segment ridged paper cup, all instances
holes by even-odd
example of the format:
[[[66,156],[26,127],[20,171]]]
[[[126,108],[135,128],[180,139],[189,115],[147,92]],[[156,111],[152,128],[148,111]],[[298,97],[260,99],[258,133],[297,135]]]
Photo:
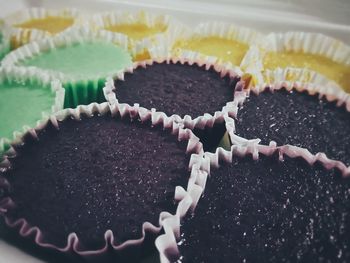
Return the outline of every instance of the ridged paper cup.
[[[29,8],[11,14],[4,19],[6,25],[10,28],[11,40],[11,48],[15,49],[23,45],[36,40],[40,40],[47,37],[57,35],[66,32],[75,27],[83,24],[83,14],[75,9],[68,9],[70,8],[56,10],[52,9],[38,8]]]
[[[47,109],[42,109],[42,110],[35,119],[28,120],[23,123],[18,124],[19,128],[12,131],[12,137],[0,137],[0,156],[7,150],[9,149],[11,143],[17,143],[21,141],[21,138],[25,133],[32,132],[35,125],[44,125],[49,120],[50,116],[63,108],[64,98],[64,90],[61,85],[60,81],[53,79],[46,73],[33,69],[6,67],[8,68],[0,68],[0,88],[3,83],[11,85],[16,83],[23,88],[27,88],[25,84],[29,86],[34,86],[39,89],[48,90],[52,97],[52,105]],[[5,108],[9,108],[13,107],[15,109],[21,105],[0,105]],[[10,115],[6,117],[9,119],[14,118]],[[19,99],[22,94],[18,94],[18,101],[20,101]],[[0,96],[6,96],[1,93],[1,87],[0,90]],[[6,119],[1,121],[6,123]],[[31,111],[29,107],[28,111]]]
[[[252,85],[259,86],[268,86],[274,83],[283,81],[290,86],[302,82],[307,82],[333,89],[342,89],[348,92],[350,89],[350,82],[348,81],[350,74],[350,47],[344,43],[336,39],[317,33],[295,32],[289,32],[285,33],[271,33],[260,40],[257,44],[252,46],[244,58],[241,65],[244,70],[252,75],[253,79]],[[273,62],[272,67],[268,64]],[[275,56],[279,56],[278,60]]]
[[[10,50],[10,36],[9,29],[3,25],[2,25],[0,21],[0,61]]]

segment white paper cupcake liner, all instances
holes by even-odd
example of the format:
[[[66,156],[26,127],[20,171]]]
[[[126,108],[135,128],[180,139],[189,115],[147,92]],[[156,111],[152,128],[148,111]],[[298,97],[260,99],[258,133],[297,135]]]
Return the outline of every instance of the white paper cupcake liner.
[[[114,90],[116,89],[113,78],[109,78],[103,90],[106,100],[113,106],[115,105],[120,108],[124,108],[130,111],[136,110],[138,113],[142,121],[151,120],[153,124],[157,124],[160,120],[170,124],[174,122],[183,124],[187,128],[192,129],[196,128],[203,129],[206,127],[213,127],[214,123],[222,123],[226,120],[226,126],[234,126],[232,117],[235,117],[238,109],[236,102],[232,101],[228,101],[221,111],[216,111],[213,115],[206,113],[201,116],[194,118],[186,114],[183,118],[176,114],[168,116],[163,112],[160,112],[153,108],[151,109],[147,109],[141,106],[137,103],[131,105],[124,103],[119,103],[118,99]],[[168,57],[158,54],[157,57],[152,60],[143,61],[134,63],[133,67],[128,68],[124,73],[131,73],[139,67],[146,67],[150,66],[154,63],[178,63],[191,65],[196,64],[199,66],[204,66],[208,70],[211,68],[220,73],[221,77],[228,76],[232,78],[240,77],[242,74],[241,68],[216,63],[216,58],[213,62],[209,59],[205,60],[204,61],[199,53],[190,52],[183,54],[180,58],[174,57]],[[120,74],[116,79],[124,80],[124,74]]]
[[[232,163],[233,158],[239,157],[252,156],[254,160],[258,160],[260,155],[269,156],[278,153],[280,159],[282,162],[285,156],[292,158],[302,158],[313,167],[316,161],[328,170],[334,169],[338,169],[344,177],[350,176],[350,169],[340,162],[328,159],[324,154],[319,154],[313,155],[305,149],[288,145],[277,147],[272,144],[268,146],[261,145],[256,141],[252,141],[245,140],[246,143],[235,144],[231,146],[230,152],[222,148],[218,148],[215,153],[206,152],[203,158],[200,165],[205,172],[197,173],[193,175],[190,180],[192,185],[186,190],[181,188],[177,189],[179,203],[177,213],[171,217],[164,219],[162,223],[165,233],[156,239],[156,246],[159,252],[161,263],[169,263],[176,262],[181,255],[178,242],[181,240],[181,219],[185,216],[189,216],[188,213],[195,210],[198,200],[193,198],[195,192],[199,189],[202,194],[205,190],[206,177],[210,176],[210,170],[213,168],[218,168],[222,162],[227,163]]]
[[[0,61],[10,50],[10,36],[9,29],[4,25],[3,25],[0,20]]]
[[[178,26],[179,22],[175,22],[174,19],[169,16],[165,15],[157,15],[153,14],[143,11],[136,13],[127,12],[123,11],[118,11],[114,12],[109,12],[105,13],[97,14],[92,17],[89,22],[90,26],[95,30],[101,31],[101,34],[112,37],[116,34],[120,34],[105,29],[110,26],[124,24],[136,24],[140,23],[150,27],[161,25],[166,27],[165,31],[152,35],[143,38],[139,40],[135,40],[125,35],[128,39],[129,44],[129,48],[134,58],[138,55],[148,51],[152,46],[158,46],[159,42],[163,39],[169,34],[174,31],[174,28]]]
[[[11,80],[21,82],[28,81],[30,82],[34,80],[43,86],[43,88],[50,87],[51,91],[54,96],[54,101],[50,111],[43,111],[40,116],[36,117],[38,118],[37,124],[39,127],[42,123],[46,123],[50,117],[50,115],[55,113],[58,111],[63,109],[64,97],[65,91],[62,86],[60,81],[56,79],[52,79],[49,75],[44,72],[35,69],[31,69],[11,67],[4,68],[0,68],[0,82],[3,82],[5,80]],[[23,127],[19,130],[13,132],[12,138],[0,138],[0,159],[2,153],[9,147],[11,143],[16,143],[20,142],[23,135],[28,132],[31,132],[33,128],[29,126],[25,123],[23,123]],[[14,105],[8,105],[11,106],[16,106]],[[11,116],[8,117],[11,118]]]
[[[173,55],[181,55],[188,52],[199,52],[195,50],[185,50],[187,49],[175,50],[173,48],[177,41],[187,41],[193,38],[217,37],[229,40],[237,41],[241,43],[245,44],[249,46],[255,44],[258,40],[262,38],[262,35],[258,32],[252,29],[222,22],[217,22],[216,21],[212,22],[202,23],[195,27],[192,32],[190,29],[180,28],[176,30],[170,35],[166,41],[168,48],[168,52]],[[219,58],[216,59],[222,63],[232,63],[230,62],[224,62]],[[203,58],[212,57],[202,54]]]
[[[43,235],[39,227],[31,226],[23,217],[14,221],[5,215],[9,209],[13,208],[14,204],[11,198],[5,197],[0,202],[0,213],[5,217],[5,221],[9,227],[15,227],[19,229],[19,234],[25,238],[31,235],[35,236],[34,242],[41,247],[53,249],[65,253],[69,253],[73,252],[83,257],[88,258],[92,256],[97,256],[105,253],[111,246],[115,251],[120,251],[128,247],[142,244],[145,238],[146,232],[150,232],[155,234],[159,233],[163,226],[163,221],[172,216],[169,212],[161,212],[159,216],[159,225],[154,225],[148,222],[142,223],[142,236],[137,239],[128,240],[120,244],[115,242],[113,232],[107,229],[104,235],[105,245],[103,248],[96,250],[83,250],[79,240],[76,234],[72,233],[68,235],[66,247],[58,247],[53,244],[45,242]],[[128,116],[132,119],[135,117],[135,111],[131,111],[116,106],[112,107],[107,103],[93,103],[86,106],[80,106],[74,109],[68,109],[62,110],[53,115],[45,122],[38,123],[38,126],[28,131],[26,135],[30,135],[37,139],[37,133],[48,125],[49,121],[58,129],[59,125],[58,121],[63,121],[67,118],[71,118],[80,120],[81,115],[90,116],[97,114],[103,115],[109,113],[113,116],[118,114],[122,118]],[[191,178],[197,174],[202,176],[205,172],[201,166],[203,155],[203,150],[202,145],[199,140],[189,129],[185,129],[180,125],[175,123],[171,126],[164,122],[158,124],[169,130],[180,141],[188,141],[187,146],[186,153],[191,155],[189,166],[191,173]],[[11,168],[11,162],[7,156],[16,157],[15,146],[24,144],[24,133],[15,145],[14,143],[9,152],[2,161],[1,171],[5,171]],[[0,186],[4,189],[9,188],[9,183],[0,177]],[[201,191],[193,192],[193,199],[199,199]],[[174,196],[178,199],[178,190]],[[183,206],[192,206],[182,202]],[[184,211],[178,209],[177,214]],[[191,179],[189,179],[189,185],[191,185]]]
[[[284,82],[285,85],[292,86],[296,83],[307,83],[308,82],[326,87],[330,89],[341,89],[347,87],[342,87],[332,79],[330,79],[311,69],[299,68],[278,68],[274,70],[269,70],[265,69],[263,64],[264,58],[267,52],[281,52],[286,51],[301,52],[307,54],[319,55],[341,64],[350,66],[350,47],[342,42],[333,38],[317,33],[293,32],[285,33],[271,33],[252,46],[247,53],[242,62],[241,66],[244,71],[251,74],[254,80],[253,85],[258,86],[268,86],[277,81]]]
[[[84,23],[84,15],[76,9],[72,9],[68,8],[57,10],[41,8],[29,8],[14,13],[4,18],[6,24],[10,29],[10,33],[13,40],[16,44],[21,45],[37,40],[39,40],[53,35],[50,32],[38,29],[32,28],[24,28],[16,27],[16,25],[20,24],[33,19],[43,19],[51,16],[52,17],[73,18],[74,20],[73,25],[55,35],[59,35],[68,31]]]

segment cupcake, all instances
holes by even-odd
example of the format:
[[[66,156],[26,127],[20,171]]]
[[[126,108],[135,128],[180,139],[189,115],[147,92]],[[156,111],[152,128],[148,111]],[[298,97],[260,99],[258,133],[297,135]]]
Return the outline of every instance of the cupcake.
[[[108,255],[119,262],[136,262],[146,253],[143,249],[161,229],[160,221],[177,212],[173,201],[175,186],[187,186],[189,175],[195,173],[203,153],[202,146],[190,130],[186,130],[175,124],[168,126],[164,123],[156,126],[131,118],[132,113],[115,107],[111,110],[107,103],[98,104],[94,103],[89,105],[61,111],[52,117],[47,125],[39,127],[22,137],[22,142],[13,145],[12,155],[5,160],[6,166],[2,169],[1,178],[5,178],[6,182],[2,187],[7,189],[5,196],[0,202],[0,210],[3,214],[7,225],[18,230],[20,235],[34,241],[38,246],[67,254],[78,255],[89,259]]]
[[[102,35],[112,36],[116,34],[123,34],[128,37],[129,45],[129,49],[132,54],[135,61],[139,61],[149,59],[150,55],[148,51],[149,47],[159,43],[157,39],[167,35],[173,26],[170,17],[162,15],[153,15],[143,11],[138,13],[134,13],[117,11],[118,12],[111,12],[94,15],[90,21],[90,26],[97,30],[101,31]]]
[[[232,134],[233,142],[237,135],[249,139],[259,138],[262,144],[266,145],[272,143],[279,145],[288,144],[305,148],[314,154],[319,153],[325,154],[328,158],[341,161],[350,166],[349,136],[350,132],[349,112],[350,106],[349,95],[341,90],[336,94],[328,93],[323,89],[310,84],[308,88],[289,88],[287,89],[282,86],[277,86],[260,90],[258,88],[245,91],[237,91],[235,95],[239,107],[237,115],[237,120],[235,124],[236,134]]]
[[[137,108],[141,114],[141,119],[151,119],[155,124],[159,118],[163,118],[170,122],[183,123],[186,128],[203,130],[207,127],[212,127],[216,124],[221,124],[220,131],[222,133],[219,142],[223,134],[223,124],[226,118],[228,123],[234,122],[230,117],[234,116],[237,108],[233,101],[233,91],[241,73],[239,69],[212,63],[208,60],[203,60],[197,59],[198,54],[187,58],[184,56],[181,58],[149,60],[143,62],[135,63],[133,68],[114,80],[110,79],[108,80],[104,89],[105,96],[108,102],[112,105],[123,105],[130,108]]]
[[[259,41],[257,45],[252,46],[243,61],[241,67],[245,70],[252,74],[255,80],[255,85],[270,85],[279,81],[283,81],[292,86],[297,82],[308,82],[327,87],[331,89],[342,89],[348,92],[350,88],[349,75],[350,77],[350,47],[340,41],[321,34],[298,32],[279,33],[272,33]]]
[[[207,162],[211,161],[210,176],[206,183],[203,196],[199,201],[193,213],[186,216],[176,224],[170,224],[170,217],[164,222],[165,234],[155,240],[163,262],[279,262],[290,261],[313,262],[346,262],[350,259],[349,242],[349,197],[350,177],[343,177],[350,174],[336,168],[332,162],[321,160],[314,164],[309,157],[305,157],[303,149],[293,150],[287,145],[279,148],[262,146],[252,149],[237,145],[232,147],[230,152],[219,150],[214,154],[206,154]]]
[[[82,24],[82,16],[76,9],[70,9],[52,10],[41,8],[28,8],[14,13],[5,18],[5,24],[11,28],[11,48],[15,49],[27,43],[47,37],[57,35],[69,30],[74,27]]]
[[[48,121],[50,115],[63,108],[64,94],[64,90],[58,80],[50,82],[48,75],[39,72],[33,69],[5,68],[0,68],[0,157],[9,147],[11,142],[18,142],[20,136],[37,125],[42,125]]]
[[[107,38],[91,31],[87,27],[82,27],[76,30],[72,30],[68,33],[34,42],[28,44],[12,52],[6,56],[2,62],[2,66],[14,66],[39,69],[48,73],[51,77],[61,80],[66,91],[65,103],[65,107],[74,107],[81,104],[88,104],[92,102],[100,102],[104,101],[102,89],[105,81],[108,76],[116,76],[119,72],[132,65],[131,57],[127,50],[127,40],[120,34],[113,39]]]
[[[189,50],[201,53],[205,56],[210,56],[217,57],[220,63],[230,63],[233,65],[240,65],[245,54],[248,50],[250,45],[254,44],[261,37],[260,33],[248,28],[240,27],[230,24],[219,22],[209,22],[207,23],[203,23],[194,28],[193,32],[187,32],[186,34],[180,35],[176,38],[172,47],[174,54],[179,55],[184,51]]]

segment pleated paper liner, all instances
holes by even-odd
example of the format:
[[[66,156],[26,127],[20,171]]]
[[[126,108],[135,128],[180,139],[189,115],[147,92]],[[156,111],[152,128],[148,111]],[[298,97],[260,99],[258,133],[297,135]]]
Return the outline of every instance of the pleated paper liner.
[[[11,196],[4,196],[0,202],[0,213],[4,216],[6,224],[10,227],[18,231],[20,236],[33,241],[37,245],[42,248],[73,256],[83,257],[88,260],[96,260],[107,257],[111,254],[111,250],[120,255],[129,250],[136,252],[138,247],[142,246],[147,235],[156,235],[162,230],[162,223],[164,219],[173,216],[168,212],[161,212],[159,216],[159,225],[154,225],[148,222],[142,223],[142,236],[136,239],[127,240],[121,243],[117,242],[115,236],[111,230],[106,229],[104,236],[104,246],[95,250],[86,250],[75,233],[72,233],[67,236],[66,246],[60,247],[47,241],[39,226],[33,226],[24,218],[12,218],[7,214],[16,207],[15,201],[11,199]],[[70,119],[79,121],[82,116],[89,117],[98,115],[103,116],[108,115],[112,118],[116,117],[125,120],[129,118],[131,120],[138,116],[137,110],[117,106],[111,107],[106,103],[99,104],[93,103],[86,106],[80,106],[75,109],[66,109],[58,112],[50,117],[46,122],[42,122],[36,127],[31,129],[14,143],[1,163],[1,171],[4,173],[12,168],[12,159],[16,159],[16,151],[17,147],[23,147],[23,145],[29,137],[40,138],[40,132],[50,125],[58,129],[61,122]],[[180,141],[187,143],[186,150],[187,154],[191,154],[188,166],[191,172],[191,176],[203,173],[199,165],[203,156],[203,152],[202,145],[189,129],[184,129],[182,126],[175,123],[168,123],[164,118],[159,120],[158,125],[167,130],[176,138]],[[0,176],[0,187],[6,192],[11,188],[9,181]],[[200,194],[193,193],[193,198],[199,198]],[[141,125],[150,126],[146,122]]]
[[[65,102],[65,107],[75,107],[81,104],[87,105],[92,102],[103,102],[104,100],[102,89],[108,76],[117,76],[123,73],[125,67],[129,67],[132,63],[131,57],[127,50],[128,42],[124,35],[118,34],[112,36],[103,36],[98,32],[91,31],[86,25],[51,38],[47,38],[30,43],[8,54],[2,62],[2,66],[14,66],[40,69],[46,72],[52,79],[57,78],[62,82],[66,91]],[[101,47],[104,51],[95,50]]]
[[[336,39],[317,33],[295,32],[288,32],[286,33],[271,33],[262,39],[255,45],[251,46],[248,52],[244,58],[241,66],[244,71],[252,74],[254,80],[252,85],[271,85],[274,81],[271,76],[279,81],[294,82],[308,82],[336,89],[340,88],[348,92],[350,88],[349,75],[350,77],[350,47],[344,43]]]
[[[159,39],[162,39],[172,32],[175,27],[179,27],[181,23],[166,15],[157,15],[142,11],[135,13],[123,11],[116,11],[112,12],[108,12],[94,15],[89,21],[90,26],[95,30],[100,30],[102,35],[107,35],[113,37],[114,34],[123,34],[127,36],[129,45],[129,49],[133,57],[134,61],[138,61],[150,59],[150,55],[148,49],[152,46],[159,45]]]
[[[48,121],[50,115],[62,109],[64,101],[64,90],[61,84],[58,80],[52,80],[48,74],[35,69],[31,69],[11,67],[7,67],[5,68],[0,68],[0,87],[3,85],[9,85],[3,91],[19,87],[23,89],[28,89],[28,94],[33,93],[32,95],[42,97],[43,93],[39,94],[36,92],[41,90],[51,96],[52,106],[48,100],[45,104],[48,104],[47,108],[39,109],[37,116],[32,115],[31,119],[25,120],[21,117],[23,119],[23,123],[17,123],[18,129],[12,130],[12,136],[0,137],[0,156],[7,150],[10,148],[10,143],[18,143],[23,135],[29,131],[36,125],[40,125]],[[14,111],[21,109],[22,105],[11,104],[14,100],[13,98],[8,100],[9,105],[6,105],[6,100],[2,102],[3,111],[10,109]],[[27,97],[23,98],[20,92],[12,96],[17,96],[16,103],[27,102],[30,98]],[[10,115],[5,117],[7,118],[1,121],[2,123],[6,123],[14,117]],[[5,95],[0,88],[0,95],[3,99]],[[31,111],[33,107],[28,107],[27,111]],[[28,113],[25,115],[21,114],[26,117]]]
[[[70,8],[56,10],[52,9],[38,8],[28,8],[11,14],[5,18],[5,24],[10,28],[11,42],[11,48],[15,49],[23,45],[36,40],[40,40],[47,37],[61,34],[83,24],[84,22],[84,15],[76,9],[68,9]]]
[[[4,25],[3,25],[0,20],[0,61],[10,50],[10,36],[9,29]]]
[[[241,138],[241,140],[236,137],[234,143],[229,151],[219,148],[213,153],[206,152],[204,158],[201,162],[201,166],[206,168],[207,173],[195,174],[190,178],[191,186],[186,190],[179,187],[177,190],[177,200],[179,201],[178,214],[168,218],[163,221],[163,226],[165,233],[156,239],[156,245],[160,255],[160,259],[161,263],[175,262],[182,259],[181,251],[179,247],[182,243],[181,241],[183,237],[182,226],[183,216],[190,217],[194,211],[193,217],[197,216],[195,210],[198,202],[198,198],[191,198],[199,188],[201,193],[205,192],[206,181],[211,170],[218,168],[225,163],[232,163],[233,158],[242,158],[250,155],[255,160],[260,159],[260,156],[271,156],[275,154],[279,154],[279,159],[282,160],[287,157],[292,159],[296,158],[300,158],[312,167],[316,162],[327,170],[335,169],[341,173],[343,177],[349,177],[350,171],[342,162],[330,160],[321,154],[313,155],[305,149],[289,145],[277,147],[272,143],[269,145],[260,145],[258,141],[248,140]]]

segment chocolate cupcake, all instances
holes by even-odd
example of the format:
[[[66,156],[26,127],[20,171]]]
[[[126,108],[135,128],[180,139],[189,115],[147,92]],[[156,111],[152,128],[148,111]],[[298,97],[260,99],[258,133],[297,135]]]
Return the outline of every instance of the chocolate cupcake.
[[[33,239],[37,245],[57,251],[88,257],[113,253],[118,260],[127,262],[139,260],[146,240],[161,231],[161,221],[177,211],[173,203],[175,185],[186,186],[190,175],[189,167],[194,167],[202,155],[194,155],[190,158],[191,153],[203,153],[202,146],[190,130],[183,129],[175,124],[166,130],[164,125],[152,126],[136,119],[132,121],[130,112],[115,108],[111,111],[107,103],[90,105],[62,111],[53,116],[48,124],[24,136],[20,144],[13,145],[13,156],[5,159],[6,166],[0,175],[7,180],[5,197],[0,201],[1,211],[4,215],[6,224],[18,230],[21,236]],[[121,257],[131,249],[131,255],[127,254],[127,259]]]
[[[0,157],[10,147],[10,143],[19,141],[21,136],[29,130],[29,131],[38,125],[44,125],[48,120],[50,115],[62,109],[64,100],[64,90],[61,84],[58,80],[51,81],[48,75],[33,69],[15,68],[10,67],[6,68],[0,68]]]
[[[34,42],[28,44],[12,52],[5,57],[2,63],[5,66],[15,66],[40,69],[48,73],[52,78],[56,78],[62,81],[63,85],[66,90],[65,107],[75,107],[81,104],[88,104],[92,102],[103,102],[104,100],[102,89],[107,77],[119,75],[119,72],[132,65],[131,57],[127,50],[127,39],[123,36],[119,35],[112,39],[104,37],[96,33],[85,27],[81,27],[68,33]]]
[[[315,156],[305,156],[304,150],[283,146],[278,148],[271,146],[259,146],[254,149],[236,145],[228,152],[221,149],[214,154],[206,154],[207,162],[211,161],[210,176],[206,184],[203,197],[199,201],[193,214],[185,217],[181,222],[180,234],[174,225],[163,224],[170,229],[156,240],[157,247],[161,255],[161,262],[225,262],[287,262],[291,261],[312,262],[347,262],[350,258],[350,251],[348,247],[350,230],[349,190],[350,184],[349,171],[339,170],[333,161],[323,160],[313,163]]]
[[[207,127],[211,128],[216,124],[221,125],[219,142],[224,133],[225,119],[230,123],[234,122],[230,117],[235,116],[237,107],[233,102],[233,91],[241,73],[239,68],[234,68],[196,59],[196,54],[192,59],[184,57],[180,59],[163,59],[151,60],[143,62],[135,63],[133,70],[127,72],[114,81],[112,79],[108,80],[104,89],[106,100],[112,105],[123,105],[127,107],[140,109],[141,119],[151,119],[155,124],[159,118],[165,119],[169,122],[183,123],[186,128],[203,130]]]
[[[268,145],[272,140],[279,145],[288,144],[305,148],[314,154],[319,153],[325,153],[328,158],[343,161],[346,165],[350,165],[349,137],[350,131],[349,113],[350,105],[348,94],[340,91],[336,95],[324,93],[319,89],[310,85],[308,89],[285,89],[281,86],[273,88],[267,88],[263,90],[253,89],[249,94],[249,91],[239,91],[236,93],[237,103],[241,105],[237,113],[236,134],[247,139],[259,138],[262,144]]]

